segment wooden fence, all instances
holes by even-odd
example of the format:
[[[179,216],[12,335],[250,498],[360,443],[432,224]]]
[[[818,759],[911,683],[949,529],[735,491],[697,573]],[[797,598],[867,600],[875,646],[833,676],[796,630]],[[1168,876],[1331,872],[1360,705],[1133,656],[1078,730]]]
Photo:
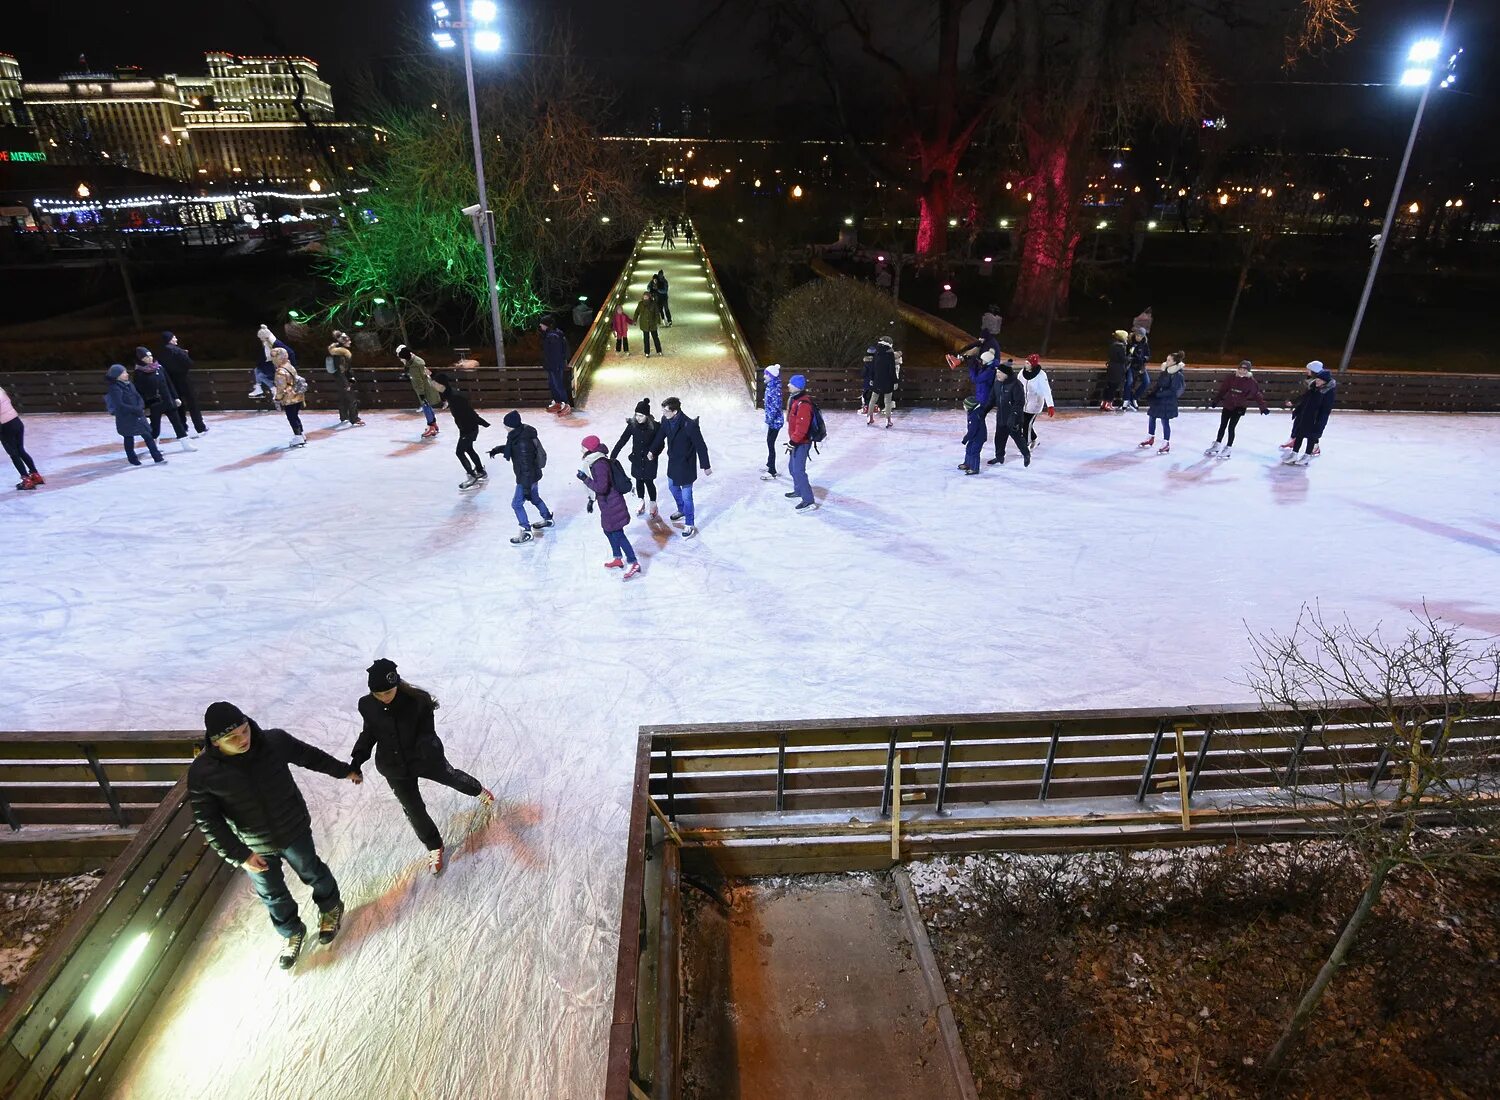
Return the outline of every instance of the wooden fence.
[[[612,319],[618,305],[630,312],[628,298],[631,277],[645,239],[644,234],[638,238],[610,291],[600,306],[589,329],[572,356],[571,367],[573,373],[575,402],[585,402],[594,370],[603,362],[612,345],[613,338]]]
[[[701,237],[697,237],[697,247],[703,269],[719,315],[725,331],[729,335],[739,368],[749,391],[755,395],[757,407],[763,407],[763,376],[754,354],[724,294],[711,261],[701,242]]]
[[[107,1095],[110,1080],[234,871],[208,847],[193,822],[183,777],[149,817],[91,895],[29,971],[20,986],[0,1008],[0,1094],[12,1100],[56,1100]]]

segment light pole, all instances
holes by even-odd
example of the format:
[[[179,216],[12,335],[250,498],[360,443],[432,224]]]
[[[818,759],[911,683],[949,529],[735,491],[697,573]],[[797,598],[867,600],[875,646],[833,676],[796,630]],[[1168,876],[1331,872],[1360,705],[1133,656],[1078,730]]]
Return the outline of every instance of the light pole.
[[[472,59],[472,48],[488,53],[497,52],[500,46],[500,35],[492,28],[498,11],[493,0],[458,0],[458,18],[453,20],[446,2],[439,0],[431,6],[439,29],[433,32],[433,39],[440,48],[449,49],[456,45],[451,31],[459,31],[462,41],[468,101],[479,201],[475,218],[485,258],[490,310],[498,368],[505,368],[506,362],[494,256],[494,229],[493,214],[489,207],[477,110]]]
[[[1420,86],[1421,90],[1407,144],[1400,164],[1380,235],[1376,240],[1370,267],[1339,366],[1339,373],[1343,374],[1350,364],[1383,254],[1394,226],[1402,189],[1432,86],[1433,64],[1440,54],[1456,0],[1449,0],[1439,37],[1419,40],[1411,46],[1407,58],[1409,67],[1403,72],[1400,83],[1406,87]],[[1447,87],[1454,80],[1451,70],[1442,80],[1441,87]],[[1448,66],[1450,70],[1458,57],[1456,52],[1449,57]]]

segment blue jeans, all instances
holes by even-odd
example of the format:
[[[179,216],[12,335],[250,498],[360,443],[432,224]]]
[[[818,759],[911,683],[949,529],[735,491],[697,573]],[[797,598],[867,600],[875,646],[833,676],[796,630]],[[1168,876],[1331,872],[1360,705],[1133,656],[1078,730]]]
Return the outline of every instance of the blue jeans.
[[[279,853],[263,855],[269,867],[265,872],[250,875],[255,892],[267,909],[278,933],[287,938],[306,931],[295,902],[286,885],[282,865],[283,858],[304,884],[311,887],[313,899],[320,913],[328,911],[341,903],[338,886],[330,870],[317,854],[312,834],[308,833]]]
[[[671,494],[676,504],[678,512],[681,513],[687,526],[695,526],[695,519],[693,495],[693,487],[691,483],[680,485],[669,478],[668,483]]]
[[[635,553],[624,531],[605,531],[606,536],[609,541],[611,549],[616,559],[622,557],[633,565],[637,560]]]
[[[424,401],[421,404],[421,410],[428,425],[431,426],[436,423],[436,419],[434,411],[428,402]]]
[[[124,449],[128,460],[133,464],[140,464],[135,452],[135,436],[123,436]],[[143,430],[142,437],[148,448],[154,460],[158,460],[162,457],[155,441],[148,431]]]
[[[265,389],[274,393],[275,384],[274,379],[274,370],[263,370],[259,367],[255,367],[254,374],[256,383]]]
[[[1171,435],[1170,419],[1162,418],[1161,423],[1164,440],[1170,441]],[[1156,431],[1157,417],[1154,415],[1148,415],[1148,435],[1154,438]]]
[[[550,511],[540,497],[537,488],[537,482],[524,485],[518,484],[513,495],[512,506],[521,527],[529,527],[530,521],[524,507],[525,501],[530,501],[538,510],[543,520],[549,520],[553,518]]]
[[[799,494],[803,503],[812,503],[814,498],[806,470],[807,461],[812,448],[811,442],[794,445],[788,464],[792,479],[794,491]]]

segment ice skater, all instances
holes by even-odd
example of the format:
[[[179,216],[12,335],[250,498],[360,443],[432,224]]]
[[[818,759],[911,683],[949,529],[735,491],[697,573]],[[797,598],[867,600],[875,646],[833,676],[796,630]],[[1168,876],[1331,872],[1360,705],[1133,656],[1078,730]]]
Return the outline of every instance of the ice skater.
[[[790,456],[788,464],[793,484],[792,490],[784,494],[787,498],[797,498],[796,511],[804,513],[818,508],[807,473],[807,466],[814,444],[821,441],[821,415],[816,405],[807,394],[805,378],[800,373],[787,381],[791,398],[787,405],[786,418]]]
[[[1011,359],[1002,362],[992,394],[992,403],[996,410],[995,457],[988,461],[991,465],[1004,463],[1008,441],[1014,441],[1023,458],[1023,465],[1027,467],[1031,464],[1031,452],[1024,422],[1025,387]]]
[[[1156,426],[1158,420],[1162,422],[1163,444],[1157,453],[1164,454],[1170,453],[1171,421],[1178,416],[1178,401],[1185,388],[1185,352],[1178,351],[1170,354],[1164,362],[1156,380],[1148,391],[1148,438],[1138,443],[1139,448],[1148,449],[1155,444]]]
[[[280,729],[262,729],[231,702],[218,701],[206,708],[204,748],[187,769],[187,793],[196,824],[212,848],[226,861],[245,870],[283,943],[278,960],[281,969],[291,969],[301,952],[307,929],[286,884],[282,867],[283,859],[310,889],[319,914],[319,942],[327,945],[337,935],[344,911],[336,879],[316,851],[307,805],[290,772],[290,765],[358,783],[358,772],[350,765]]]
[[[678,510],[669,517],[674,521],[685,521],[681,533],[682,538],[693,538],[697,533],[693,492],[693,487],[700,465],[704,475],[712,475],[710,457],[697,419],[689,418],[682,413],[680,399],[670,396],[662,402],[664,413],[651,449],[658,456],[665,449],[668,458],[667,471],[669,488]]]
[[[420,408],[427,425],[421,436],[422,440],[435,438],[439,433],[434,408],[441,404],[441,396],[434,387],[425,361],[414,353],[407,344],[401,344],[396,348],[395,355],[406,369],[409,381],[421,404]]]
[[[965,445],[964,461],[956,468],[968,475],[977,475],[984,443],[987,439],[986,417],[987,411],[974,396],[964,397],[963,405],[967,419],[967,430],[961,442]]]
[[[877,410],[884,414],[886,430],[893,426],[894,392],[899,384],[900,364],[900,355],[894,348],[891,336],[882,336],[874,346],[867,383],[870,391],[866,410],[868,426],[874,426]]]
[[[4,388],[0,386],[0,442],[21,477],[16,486],[16,490],[31,491],[44,484],[45,480],[38,471],[35,462],[24,447],[24,422]]]
[[[1123,389],[1124,404],[1120,411],[1139,411],[1138,400],[1148,391],[1150,379],[1147,367],[1150,357],[1150,347],[1148,335],[1145,329],[1137,328],[1131,332],[1127,344],[1127,359]]]
[[[624,530],[631,518],[625,495],[630,481],[621,469],[616,476],[617,463],[608,455],[604,446],[597,436],[589,435],[582,440],[582,460],[576,476],[590,491],[588,510],[592,512],[597,504],[602,528],[610,545],[612,558],[604,563],[605,568],[624,568],[623,580],[628,581],[640,573],[640,566],[634,550]]]
[[[1261,415],[1269,415],[1269,409],[1259,382],[1253,377],[1253,363],[1249,360],[1242,360],[1234,372],[1222,380],[1208,407],[1221,406],[1221,414],[1216,439],[1203,453],[1207,457],[1230,458],[1238,423],[1252,405],[1259,407]]]
[[[1337,382],[1321,361],[1314,360],[1305,365],[1308,376],[1305,389],[1296,402],[1286,405],[1293,410],[1292,437],[1280,447],[1285,453],[1281,460],[1283,464],[1306,466],[1321,453],[1319,442],[1324,432],[1336,399]],[[1305,441],[1307,453],[1299,454]]]
[[[340,426],[365,426],[359,415],[359,395],[353,375],[352,339],[347,332],[335,329],[332,333],[332,341],[327,347],[326,369],[333,375],[338,394]]]
[[[300,415],[308,385],[292,363],[285,349],[273,348],[270,352],[271,362],[275,368],[274,383],[274,398],[281,408],[294,434],[288,448],[302,448],[307,442]]]
[[[650,398],[643,398],[635,407],[634,414],[629,418],[619,439],[609,455],[613,460],[629,441],[629,472],[635,483],[639,504],[636,515],[642,515],[649,505],[652,518],[658,516],[656,479],[658,472],[658,456],[651,450],[659,425],[652,415]]]
[[[114,416],[117,432],[122,438],[126,456],[131,465],[138,466],[142,465],[134,450],[134,437],[142,436],[155,464],[167,462],[159,450],[145,415],[146,405],[140,393],[132,383],[128,370],[122,364],[112,364],[107,373],[109,384],[105,394],[106,409]]]
[[[965,363],[974,388],[973,397],[981,408],[988,410],[996,378],[996,366],[999,356],[999,347],[992,337],[986,336],[961,352],[947,357],[951,369]]]
[[[646,357],[650,358],[652,345],[654,340],[657,354],[663,354],[659,334],[659,327],[661,319],[659,303],[655,294],[649,288],[638,302],[633,315],[633,321],[640,328]]]
[[[429,693],[401,679],[396,663],[381,657],[367,669],[368,694],[360,698],[357,706],[364,725],[351,753],[352,782],[363,782],[362,769],[374,751],[376,768],[395,795],[418,838],[428,851],[429,872],[439,875],[446,865],[445,847],[439,831],[425,805],[417,782],[423,778],[476,798],[485,810],[494,806],[494,795],[474,777],[451,766],[435,730],[435,712],[440,704]]]
[[[622,354],[627,357],[630,355],[629,340],[629,329],[632,322],[623,309],[623,305],[617,303],[611,322],[613,332],[615,339],[615,350],[617,354]]]
[[[993,336],[998,340],[1003,326],[1003,318],[999,305],[991,303],[981,317],[980,326],[981,333]]]
[[[546,410],[560,416],[568,416],[572,411],[573,396],[572,389],[573,378],[570,363],[571,352],[565,336],[554,318],[548,315],[539,321],[538,329],[541,334],[541,352],[551,400]]]
[[[489,427],[490,423],[475,411],[467,395],[459,386],[451,374],[442,371],[433,373],[433,380],[448,409],[459,432],[455,453],[465,470],[466,478],[459,486],[460,490],[469,490],[486,481],[488,476],[481,460],[473,445],[477,438],[481,427]]]
[[[763,407],[763,417],[766,428],[767,460],[765,468],[760,476],[762,480],[775,480],[778,476],[776,466],[777,439],[785,421],[782,396],[781,364],[768,364],[763,371],[764,388]]]
[[[546,461],[546,452],[535,429],[523,423],[518,410],[512,410],[504,416],[502,422],[508,431],[506,443],[488,451],[490,457],[503,456],[511,462],[516,482],[512,506],[520,527],[519,534],[508,540],[515,546],[533,541],[533,530],[542,530],[553,526],[553,516],[539,494],[537,486],[542,477]],[[536,523],[530,521],[524,505],[529,501],[536,507],[541,517]]]
[[[181,401],[181,411],[183,416],[190,419],[194,431],[200,435],[209,431],[203,420],[191,374],[194,365],[188,350],[180,346],[177,336],[171,331],[163,331],[162,336],[163,344],[158,359],[167,373]]]
[[[1044,412],[1050,418],[1055,416],[1055,405],[1047,374],[1042,366],[1040,356],[1034,353],[1028,356],[1027,365],[1021,372],[1024,394],[1023,432],[1032,451],[1035,452],[1039,439],[1035,426],[1036,417]]]
[[[148,417],[153,437],[159,440],[162,418],[164,414],[183,450],[191,450],[188,440],[188,428],[180,410],[182,403],[169,376],[161,367],[150,350],[142,346],[135,348],[136,361],[133,382],[146,404]]]
[[[263,323],[257,331],[256,335],[259,343],[257,360],[254,370],[255,383],[248,395],[253,398],[263,397],[272,398],[274,391],[274,382],[275,368],[270,357],[272,350],[276,348],[285,349],[292,364],[296,366],[295,352],[291,347],[275,336],[271,329]]]
[[[1127,334],[1125,330],[1114,330],[1108,350],[1103,391],[1100,406],[1100,411],[1115,411],[1116,405],[1120,403],[1129,358],[1129,354],[1126,342]]]

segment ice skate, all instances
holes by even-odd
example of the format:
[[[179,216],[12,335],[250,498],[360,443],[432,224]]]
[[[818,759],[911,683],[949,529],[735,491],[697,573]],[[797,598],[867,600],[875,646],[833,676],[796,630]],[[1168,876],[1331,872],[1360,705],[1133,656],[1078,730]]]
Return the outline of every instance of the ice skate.
[[[365,426],[365,422],[360,418],[355,418],[350,424],[355,427]]]
[[[1110,401],[1106,400],[1100,403],[1099,407],[1100,411],[1114,411],[1114,407]]]
[[[624,564],[623,560],[617,557],[604,563],[604,567],[608,569],[613,568],[623,568]]]
[[[548,517],[538,521],[534,521],[531,525],[532,530],[539,531],[554,526],[554,521],[552,517]]]
[[[557,415],[561,417],[571,416],[573,410],[571,404],[564,403],[559,410]]]
[[[252,398],[259,398],[267,395],[262,385],[257,382],[253,388],[248,392],[247,397]]]
[[[1159,448],[1157,453],[1162,454],[1166,454],[1170,453],[1170,441],[1166,441],[1161,448]]]
[[[195,439],[199,437],[200,433],[194,428],[189,428],[188,436]]]
[[[681,533],[681,537],[686,538],[693,538],[697,533],[697,529],[694,525],[689,525],[684,527]]]
[[[778,476],[775,472],[767,471],[763,471],[760,475],[760,480],[767,481],[776,480]]]
[[[638,516],[644,515],[646,508],[646,501],[642,500],[635,514]]]
[[[488,480],[488,475],[486,470],[481,467],[475,471],[474,476],[481,484]]]
[[[872,414],[867,417],[867,426],[873,426],[875,421],[873,414]]]
[[[290,970],[295,964],[300,954],[305,938],[305,932],[299,932],[285,939],[278,956],[278,965],[283,970]]]
[[[624,573],[622,577],[622,581],[627,581],[637,576],[641,573],[641,568],[638,562],[633,562]]]
[[[1280,445],[1280,450],[1289,450],[1296,445],[1296,439],[1290,439]]]
[[[992,465],[1003,464],[1005,460],[1002,455],[996,455],[996,456],[987,461],[987,465]]]
[[[307,441],[305,435],[299,434],[294,436],[288,446],[289,449],[301,448],[305,446]]]
[[[479,480],[476,475],[471,475],[459,484],[459,489],[462,491],[473,489],[479,484]]]
[[[1155,446],[1154,435],[1138,443],[1138,449],[1147,449]]]
[[[436,875],[440,874],[446,865],[445,850],[443,846],[429,851],[428,867],[431,874]]]
[[[962,467],[958,467],[968,476],[978,475],[980,471],[976,468]]]
[[[887,418],[886,422],[884,426],[886,429],[890,429],[893,427],[893,423],[891,419]]]
[[[796,505],[794,510],[800,512],[806,512],[810,510],[816,510],[819,506],[818,501],[805,501]]]
[[[421,439],[431,439],[436,437],[439,433],[439,427],[435,424],[431,424],[423,431]]]
[[[196,449],[191,444],[187,436],[181,436],[176,439],[179,445],[179,452],[194,452]]]
[[[477,798],[484,810],[492,810],[496,801],[495,795],[487,788],[483,788]]]
[[[800,493],[794,489],[794,490],[784,493],[783,496],[789,499],[800,497]]]
[[[657,502],[653,500],[650,504],[650,515],[654,518],[659,518],[659,514]]]
[[[37,482],[35,482],[31,475],[26,475],[14,486],[18,490],[27,491],[34,490],[37,486]]]
[[[1206,457],[1214,457],[1219,453],[1221,445],[1219,442],[1214,442],[1208,446],[1202,454]]]
[[[561,406],[559,402],[552,400],[546,408],[546,411],[550,413],[556,414]]]
[[[1287,465],[1293,464],[1300,457],[1297,452],[1287,451],[1280,457],[1280,464]]]
[[[339,930],[344,912],[344,905],[340,903],[328,910],[320,913],[318,938],[320,944],[326,945],[332,942]]]
[[[683,519],[683,514],[680,512],[675,512],[670,515],[670,520],[674,521],[679,521]]]
[[[521,528],[520,533],[509,540],[511,544],[518,545],[533,541],[534,537],[529,528]]]
[[[1217,457],[1222,460],[1226,460],[1230,458],[1232,453],[1232,448],[1228,446],[1225,446],[1218,452]]]
[[[34,487],[46,484],[45,478],[39,473],[32,473],[29,477]]]
[[[1315,444],[1307,453],[1307,458],[1312,458],[1320,456],[1321,452],[1320,446]]]
[[[1305,467],[1310,465],[1312,455],[1300,454],[1294,456],[1288,464],[1294,466]]]
[[[158,456],[153,459],[153,464],[166,464],[167,460],[164,456]]]

